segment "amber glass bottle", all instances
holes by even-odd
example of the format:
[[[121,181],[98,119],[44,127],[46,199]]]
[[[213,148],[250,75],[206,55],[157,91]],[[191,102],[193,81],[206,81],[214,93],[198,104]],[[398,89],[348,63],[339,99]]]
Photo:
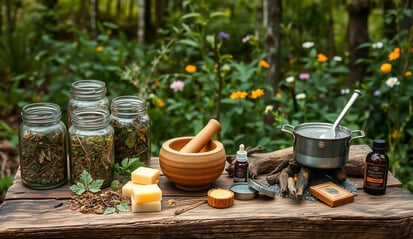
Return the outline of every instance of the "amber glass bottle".
[[[373,141],[373,151],[366,156],[364,177],[363,186],[364,191],[370,194],[377,195],[381,195],[385,194],[387,182],[389,159],[385,152],[386,146],[386,140],[377,139]]]

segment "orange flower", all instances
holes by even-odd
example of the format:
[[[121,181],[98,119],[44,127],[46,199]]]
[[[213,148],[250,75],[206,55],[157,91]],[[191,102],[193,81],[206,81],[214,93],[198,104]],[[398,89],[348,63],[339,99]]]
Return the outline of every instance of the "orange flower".
[[[251,93],[250,98],[252,99],[256,99],[264,95],[264,90],[262,89],[255,89],[257,90],[253,90]]]
[[[398,133],[400,132],[396,130],[396,129],[394,129],[391,135],[391,136],[393,139],[397,139],[401,137],[400,133]]]
[[[411,76],[412,74],[412,72],[410,71],[406,71],[404,75],[407,76]]]
[[[283,95],[279,92],[278,91],[275,95],[276,98],[281,98],[282,96]]]
[[[387,74],[391,72],[392,68],[392,65],[389,63],[383,63],[380,67],[380,69],[383,74]]]
[[[157,87],[160,87],[161,86],[161,82],[159,81],[155,81],[154,85]]]
[[[392,52],[390,53],[388,57],[389,61],[397,60],[400,56],[401,49],[399,48],[394,48]]]
[[[158,98],[156,101],[156,105],[161,108],[165,106],[165,104],[163,100]]]
[[[328,57],[324,54],[321,53],[317,54],[317,61],[322,62],[326,62],[328,59]]]
[[[247,92],[243,91],[234,91],[236,92],[232,92],[230,96],[230,99],[242,99],[247,98],[245,97],[249,94]]]
[[[195,73],[197,69],[195,65],[188,65],[185,67],[185,71],[188,73]]]
[[[103,51],[104,47],[103,49],[103,46],[97,46],[96,49],[97,52],[99,52]]]
[[[264,68],[269,68],[270,67],[269,63],[265,60],[261,59],[259,62],[259,65]]]

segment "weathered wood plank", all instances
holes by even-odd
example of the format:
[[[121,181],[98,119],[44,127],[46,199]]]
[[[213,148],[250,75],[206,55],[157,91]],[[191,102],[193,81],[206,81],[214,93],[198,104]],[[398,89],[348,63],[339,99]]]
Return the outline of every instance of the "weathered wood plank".
[[[162,212],[141,214],[127,212],[107,216],[92,214],[85,215],[70,211],[66,205],[56,208],[56,204],[65,200],[9,200],[1,207],[0,236],[22,236],[26,235],[62,237],[75,237],[84,236],[86,231],[93,231],[92,235],[88,232],[88,236],[106,237],[110,235],[116,237],[138,235],[153,235],[158,238],[169,236],[190,235],[194,238],[208,236],[216,238],[249,235],[253,235],[262,238],[269,238],[280,234],[284,238],[292,238],[298,236],[315,238],[319,236],[334,235],[328,238],[390,238],[407,238],[412,235],[413,211],[411,204],[413,200],[413,195],[402,188],[389,188],[389,192],[382,196],[373,196],[360,192],[353,203],[331,208],[319,202],[303,201],[296,201],[278,197],[273,200],[261,197],[252,201],[240,201],[236,200],[233,207],[226,209],[217,209],[204,205],[180,215],[174,216],[174,209],[165,205],[167,198],[164,199]]]

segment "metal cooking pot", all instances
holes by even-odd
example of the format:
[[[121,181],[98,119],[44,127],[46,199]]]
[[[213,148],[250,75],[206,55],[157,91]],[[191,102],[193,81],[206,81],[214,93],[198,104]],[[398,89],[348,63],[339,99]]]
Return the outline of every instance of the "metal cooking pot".
[[[348,161],[350,144],[352,140],[364,137],[365,135],[364,130],[355,130],[351,131],[343,126],[338,126],[336,130],[336,138],[332,139],[321,139],[321,134],[325,132],[333,126],[329,123],[323,123],[315,122],[313,123],[304,123],[294,127],[294,126],[286,124],[282,126],[281,130],[291,134],[294,139],[293,151],[295,160],[302,165],[312,168],[323,169],[332,169],[337,168],[343,165]]]

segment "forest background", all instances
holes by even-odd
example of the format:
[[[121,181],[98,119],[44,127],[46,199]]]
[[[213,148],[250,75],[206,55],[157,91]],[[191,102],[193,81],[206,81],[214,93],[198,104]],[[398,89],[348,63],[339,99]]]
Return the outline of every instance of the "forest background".
[[[391,159],[390,170],[413,193],[413,124],[412,120],[413,70],[413,12],[411,0],[392,1],[388,0],[230,0],[224,1],[156,0],[0,0],[0,144],[1,170],[0,187],[3,198],[18,166],[18,129],[21,107],[32,102],[52,102],[58,104],[65,114],[70,96],[70,86],[75,80],[94,79],[106,82],[109,100],[121,95],[139,95],[147,100],[151,126],[152,156],[158,156],[161,144],[169,138],[196,134],[210,118],[217,118],[223,126],[218,137],[223,143],[228,154],[235,154],[240,143],[250,146],[260,145],[271,151],[292,146],[292,137],[280,131],[283,124],[296,125],[307,122],[333,122],[354,89],[360,89],[363,93],[341,124],[351,130],[364,129],[366,138],[355,140],[352,144],[371,144],[372,139],[383,138],[388,142],[388,153]]]

